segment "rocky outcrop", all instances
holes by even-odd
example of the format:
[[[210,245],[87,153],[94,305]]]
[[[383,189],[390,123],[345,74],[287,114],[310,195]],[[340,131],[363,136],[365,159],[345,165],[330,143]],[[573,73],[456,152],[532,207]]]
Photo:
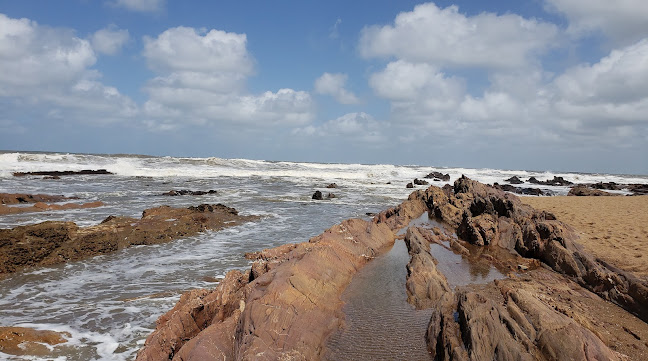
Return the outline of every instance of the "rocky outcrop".
[[[505,182],[507,182],[511,184],[522,184],[525,182],[521,180],[516,176],[514,176],[505,180]]]
[[[570,196],[619,196],[620,194],[611,193],[597,189],[593,189],[583,185],[578,185],[571,188],[567,195]]]
[[[54,202],[60,202],[66,200],[70,200],[77,199],[79,198],[73,197],[68,197],[61,195],[32,194],[12,193],[14,194],[6,193],[0,193],[0,204],[5,205],[13,205],[18,204]]]
[[[406,184],[406,188],[414,188],[414,186],[412,182],[410,182]]]
[[[456,293],[449,292],[435,305],[426,336],[428,347],[434,359],[447,360],[589,360],[620,360],[619,356],[607,346],[603,342],[597,335],[571,318],[553,309],[530,293],[522,289],[511,289],[503,290],[503,298],[496,298],[484,292],[463,289]]]
[[[46,211],[59,210],[82,209],[102,207],[105,203],[98,201],[93,202],[83,203],[50,204],[39,202],[33,205],[28,207],[16,207],[0,205],[0,215],[15,214]]]
[[[505,184],[501,185],[497,183],[493,183],[493,187],[500,190],[517,194],[538,196],[547,195],[542,190],[537,188],[523,187],[516,187],[509,184]]]
[[[420,180],[417,178],[416,177],[413,181],[414,184],[417,185],[429,185],[429,182],[428,182],[424,180]]]
[[[333,227],[307,242],[247,255],[256,259],[250,271],[243,273],[232,271],[215,291],[200,291],[184,296],[175,308],[160,319],[157,327],[138,354],[137,360],[219,360],[232,358],[244,360],[273,360],[284,359],[307,360],[320,359],[326,337],[339,327],[342,317],[340,295],[357,269],[377,255],[394,241],[394,233],[386,223],[351,219]],[[391,217],[399,217],[396,212]]]
[[[566,180],[562,177],[556,176],[554,176],[554,178],[550,180],[542,181],[537,180],[535,177],[530,177],[528,180],[529,183],[542,185],[557,186],[566,186],[573,185],[574,183]]]
[[[319,191],[315,191],[311,198],[314,200],[323,200],[323,196],[322,192],[318,190]]]
[[[242,216],[234,209],[220,204],[214,205],[205,204],[196,207],[182,208],[173,208],[165,206],[145,210],[141,219],[109,216],[99,225],[81,228],[72,222],[45,222],[33,225],[16,227],[12,229],[0,229],[0,273],[11,273],[27,267],[52,265],[112,252],[134,245],[148,245],[166,242],[183,237],[188,237],[209,229],[216,230],[259,218],[255,216]]]
[[[25,355],[34,356],[47,356],[49,353],[48,347],[66,342],[71,335],[66,332],[59,332],[47,330],[40,330],[24,327],[0,327],[0,352],[7,354],[21,356]]]
[[[450,288],[444,275],[436,269],[436,261],[430,253],[430,243],[417,227],[409,227],[405,236],[405,240],[410,256],[410,261],[407,265],[407,270],[406,289],[408,297],[408,302],[413,305],[418,309],[422,309],[429,308],[436,304],[445,293],[450,292]]]
[[[611,300],[644,319],[647,293],[644,285],[629,275],[589,256],[575,242],[575,233],[549,213],[537,211],[521,203],[516,196],[462,177],[451,186],[414,191],[401,205],[382,211],[370,221],[355,219],[345,221],[306,242],[247,254],[254,261],[249,271],[231,271],[215,290],[197,290],[185,294],[175,308],[163,316],[137,356],[137,360],[258,360],[316,360],[322,358],[327,337],[342,325],[340,295],[358,269],[375,257],[394,241],[397,232],[426,212],[443,224],[443,230],[409,227],[405,235],[410,257],[405,288],[410,304],[433,311],[426,333],[427,344],[433,358],[441,360],[620,360],[624,358],[610,347],[619,345],[628,355],[644,346],[632,342],[648,333],[648,325],[600,298]],[[430,242],[436,242],[469,258],[488,250],[481,258],[512,270],[525,270],[518,276],[511,272],[509,278],[480,286],[473,285],[452,289],[429,252]],[[617,324],[617,320],[631,326],[627,332]],[[448,236],[448,232],[457,231],[461,240]]]
[[[166,196],[177,196],[192,195],[197,196],[202,195],[213,194],[217,194],[217,190],[202,191],[180,190],[173,190],[164,193],[161,195]]]
[[[105,169],[100,169],[98,170],[92,170],[70,171],[44,171],[22,172],[14,172],[13,176],[19,177],[26,176],[32,176],[36,175],[41,176],[60,177],[61,176],[84,175],[110,175],[114,173],[109,172]]]
[[[587,254],[575,241],[578,237],[572,228],[556,219],[554,215],[543,211],[537,211],[521,202],[516,196],[463,177],[455,182],[452,192],[432,187],[416,195],[425,202],[431,214],[447,223],[456,230],[459,237],[470,243],[480,246],[492,244],[518,254],[522,257],[536,259],[546,264],[555,271],[570,277],[582,286],[598,294],[603,298],[616,303],[648,322],[648,285],[631,274],[620,270]]]
[[[424,177],[424,178],[429,179],[433,179],[436,181],[449,181],[450,179],[450,175],[448,174],[444,174],[442,173],[437,171],[433,171]]]
[[[326,188],[333,189],[338,187],[336,183],[331,183],[327,185]]]

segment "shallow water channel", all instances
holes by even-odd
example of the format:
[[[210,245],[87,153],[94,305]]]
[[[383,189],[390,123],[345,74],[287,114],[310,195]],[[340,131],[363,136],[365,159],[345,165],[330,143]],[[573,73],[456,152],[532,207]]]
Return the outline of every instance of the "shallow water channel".
[[[408,250],[403,240],[397,240],[390,251],[370,262],[358,272],[342,295],[342,299],[345,303],[343,310],[346,317],[346,327],[332,336],[328,344],[329,350],[325,358],[329,360],[430,360],[424,337],[431,314],[431,310],[417,310],[408,303],[405,289],[406,275],[406,266],[409,261]]]
[[[432,313],[431,309],[417,310],[407,302],[406,285],[407,265],[410,259],[405,242],[397,239],[393,247],[386,253],[370,262],[358,272],[342,295],[346,325],[329,339],[325,359],[332,360],[431,360],[425,341],[425,333]],[[429,250],[438,262],[437,267],[446,277],[452,289],[465,285],[486,283],[506,277],[491,265],[475,257],[462,256],[439,244],[432,243]],[[429,218],[427,211],[420,218],[411,221],[409,225],[428,228],[436,227],[443,228],[443,224]],[[405,235],[406,227],[397,234]]]

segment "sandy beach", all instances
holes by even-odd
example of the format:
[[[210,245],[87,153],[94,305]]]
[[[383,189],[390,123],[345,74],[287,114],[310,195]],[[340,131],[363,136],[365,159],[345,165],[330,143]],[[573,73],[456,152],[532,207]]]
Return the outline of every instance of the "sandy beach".
[[[616,197],[581,197],[557,196],[555,197],[521,197],[522,201],[538,209],[551,212],[560,220],[571,225],[579,232],[581,237],[579,241],[589,251],[597,257],[618,267],[631,272],[642,278],[648,278],[648,196]]]

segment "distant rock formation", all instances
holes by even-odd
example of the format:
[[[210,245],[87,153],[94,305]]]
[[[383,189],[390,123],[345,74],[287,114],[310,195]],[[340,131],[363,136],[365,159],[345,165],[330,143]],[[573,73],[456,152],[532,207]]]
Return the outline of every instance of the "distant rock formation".
[[[177,196],[192,195],[197,196],[202,195],[213,194],[217,194],[217,190],[202,191],[180,190],[173,190],[164,193],[161,195],[166,196]]]
[[[450,175],[448,174],[444,174],[440,172],[436,171],[433,171],[424,177],[424,178],[429,179],[431,179],[443,181],[449,181],[450,179]]]
[[[555,177],[551,180],[541,181],[538,180],[534,177],[530,177],[528,181],[529,183],[542,185],[555,186],[567,186],[575,184],[571,182],[566,180],[562,177],[554,176]]]
[[[507,182],[511,184],[522,184],[525,182],[521,180],[516,176],[514,176],[504,180]]]
[[[105,169],[100,169],[98,170],[92,170],[70,171],[44,171],[22,172],[14,172],[13,176],[19,177],[36,175],[41,176],[59,177],[63,176],[82,175],[110,175],[114,173],[109,172]],[[54,179],[59,179],[57,178],[51,178]]]
[[[571,188],[567,195],[570,196],[618,196],[621,194],[616,194],[603,191],[599,189],[592,189],[585,185],[578,185]]]

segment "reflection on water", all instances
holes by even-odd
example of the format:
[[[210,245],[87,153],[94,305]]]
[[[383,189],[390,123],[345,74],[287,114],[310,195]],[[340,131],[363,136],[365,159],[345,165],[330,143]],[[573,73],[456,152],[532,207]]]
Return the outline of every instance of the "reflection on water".
[[[431,360],[424,339],[425,331],[431,315],[431,310],[416,310],[408,303],[405,290],[406,272],[406,264],[410,261],[407,249],[403,241],[398,240],[388,253],[373,260],[358,272],[343,294],[341,299],[346,303],[343,310],[346,316],[346,327],[332,336],[328,343],[329,351],[324,359],[333,360]]]
[[[487,261],[477,258],[462,256],[453,252],[438,244],[430,244],[430,250],[431,254],[438,262],[437,267],[446,277],[450,286],[453,288],[470,284],[481,284],[488,283],[494,280],[507,277],[500,272]]]

